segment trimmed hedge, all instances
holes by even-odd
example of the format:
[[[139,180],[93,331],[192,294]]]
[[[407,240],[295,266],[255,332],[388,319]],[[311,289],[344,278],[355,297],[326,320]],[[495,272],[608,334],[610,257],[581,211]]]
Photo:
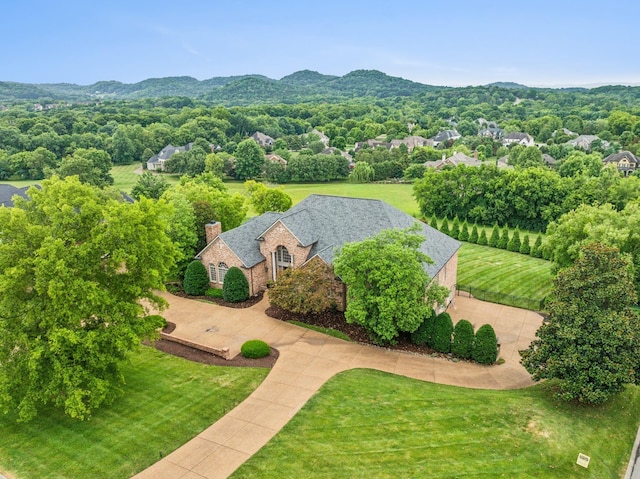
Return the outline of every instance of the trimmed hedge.
[[[500,240],[500,232],[499,228],[497,224],[495,224],[487,244],[492,247],[498,247],[498,244]]]
[[[477,226],[478,225],[474,224],[470,233],[468,241],[475,244],[479,242],[479,236]],[[485,235],[485,241],[486,239],[486,233]]]
[[[433,335],[435,323],[435,311],[432,309],[429,314],[425,317],[423,321],[420,325],[417,330],[411,333],[411,339],[412,343],[420,346],[425,345],[433,348]]]
[[[476,333],[472,353],[473,360],[482,364],[492,364],[496,361],[498,353],[497,338],[494,330],[492,326],[486,323],[485,325],[481,326]]]
[[[187,266],[183,282],[183,289],[186,294],[197,296],[204,295],[209,288],[209,278],[205,267],[199,260],[194,260]]]
[[[468,320],[462,319],[455,325],[453,332],[453,339],[451,347],[451,352],[458,357],[465,359],[469,359],[471,356],[475,337],[473,326]]]
[[[436,316],[433,337],[433,348],[437,351],[444,353],[449,353],[451,350],[451,339],[453,331],[453,323],[449,313],[444,312]]]
[[[487,245],[488,243],[488,241],[486,231],[487,230],[483,229],[482,230],[478,238],[477,243],[479,245]]]
[[[227,272],[224,278],[222,292],[223,290],[223,300],[230,302],[238,302],[245,301],[249,296],[249,284],[243,272],[238,267],[232,266]]]
[[[261,340],[250,340],[241,345],[241,353],[243,357],[247,358],[256,359],[264,357],[269,356],[270,352],[270,348],[268,344]]]

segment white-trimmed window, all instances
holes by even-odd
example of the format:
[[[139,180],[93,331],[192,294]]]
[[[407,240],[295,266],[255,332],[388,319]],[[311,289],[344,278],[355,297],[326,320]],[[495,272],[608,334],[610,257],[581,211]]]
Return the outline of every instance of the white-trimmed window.
[[[220,262],[218,265],[218,283],[223,284],[225,276],[228,270],[228,266],[224,262]]]
[[[209,272],[210,282],[217,282],[217,274],[215,266],[215,264],[211,263],[209,265]]]
[[[293,256],[289,254],[287,248],[283,246],[278,246],[276,250],[276,262],[277,270],[281,271],[288,268],[293,267]]]

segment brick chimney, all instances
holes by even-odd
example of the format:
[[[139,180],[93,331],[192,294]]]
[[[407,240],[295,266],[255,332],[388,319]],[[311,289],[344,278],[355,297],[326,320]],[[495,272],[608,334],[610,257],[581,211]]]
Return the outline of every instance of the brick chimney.
[[[219,235],[221,234],[221,223],[213,221],[205,225],[206,244],[208,244],[212,241]]]

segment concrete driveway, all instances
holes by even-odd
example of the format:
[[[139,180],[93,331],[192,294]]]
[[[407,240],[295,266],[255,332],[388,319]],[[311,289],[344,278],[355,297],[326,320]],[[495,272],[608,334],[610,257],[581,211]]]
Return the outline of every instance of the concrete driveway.
[[[527,348],[543,319],[538,313],[457,296],[448,310],[454,320],[467,319],[477,328],[486,322],[494,327],[501,343],[500,357],[505,358],[505,363],[497,366],[485,366],[411,354],[365,345],[351,343],[268,317],[264,312],[269,303],[267,299],[248,309],[232,309],[165,294],[171,306],[162,313],[167,320],[176,323],[176,329],[171,335],[219,349],[229,348],[231,358],[238,353],[242,344],[248,339],[260,339],[281,351],[277,363],[262,384],[241,404],[193,439],[135,477],[161,479],[226,478],[273,437],[326,381],[339,372],[355,368],[371,368],[431,382],[480,389],[512,389],[533,385],[529,375],[519,363],[518,349]]]

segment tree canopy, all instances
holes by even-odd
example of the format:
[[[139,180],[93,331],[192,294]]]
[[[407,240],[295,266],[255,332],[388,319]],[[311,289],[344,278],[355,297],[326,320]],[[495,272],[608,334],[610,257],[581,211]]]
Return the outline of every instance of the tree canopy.
[[[630,257],[621,254],[617,249],[597,243],[582,246],[575,264],[559,272],[547,302],[548,320],[538,330],[537,337],[526,350],[521,351],[522,363],[535,381],[554,378],[560,380],[560,396],[563,400],[597,404],[604,402],[612,395],[622,391],[625,384],[640,384],[640,319],[630,308],[636,301]]]
[[[0,410],[15,412],[22,421],[32,419],[43,406],[52,405],[74,418],[86,419],[97,408],[114,400],[120,393],[123,380],[119,366],[143,338],[151,337],[159,326],[157,318],[146,316],[142,301],[161,309],[165,302],[154,292],[162,287],[172,263],[174,248],[165,232],[170,209],[164,202],[156,203],[144,198],[134,204],[124,203],[119,197],[81,183],[76,176],[62,180],[55,176],[42,182],[42,189],[31,188],[28,193],[30,199],[17,199],[14,208],[0,208],[0,365]]]
[[[272,188],[268,187],[262,183],[258,183],[253,180],[247,180],[244,185],[249,195],[250,201],[257,214],[262,214],[269,211],[278,212],[282,212],[288,210],[292,205],[292,198],[280,188]]]
[[[431,259],[418,249],[425,239],[418,234],[416,226],[406,230],[384,230],[377,235],[357,243],[348,243],[344,245],[334,260],[334,268],[336,273],[347,286],[347,307],[345,314],[347,322],[363,325],[375,342],[382,343],[393,342],[401,332],[413,332],[419,327],[431,308],[426,299],[426,290],[430,279],[424,268],[424,263],[432,263]]]

